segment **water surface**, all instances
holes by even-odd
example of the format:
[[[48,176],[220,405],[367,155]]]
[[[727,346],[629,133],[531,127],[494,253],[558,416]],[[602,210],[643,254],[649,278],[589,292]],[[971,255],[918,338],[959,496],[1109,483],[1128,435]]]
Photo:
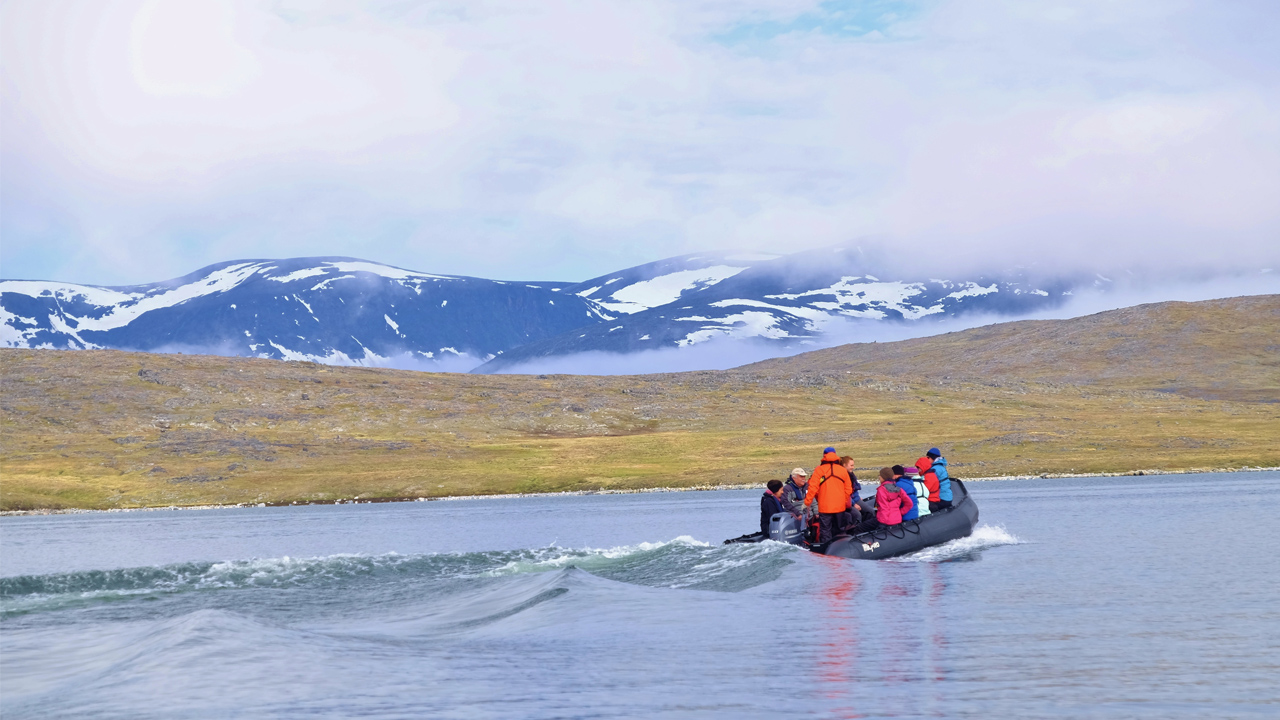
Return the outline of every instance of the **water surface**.
[[[784,545],[722,546],[720,540],[749,531],[757,520],[758,492],[738,491],[19,517],[0,518],[0,709],[6,717],[431,717],[450,718],[779,717],[1275,717],[1280,669],[1280,528],[1261,501],[1280,492],[1280,473],[1231,474],[971,483],[983,520],[974,536],[897,561],[877,562],[824,558]],[[1194,503],[1210,492],[1237,502]]]

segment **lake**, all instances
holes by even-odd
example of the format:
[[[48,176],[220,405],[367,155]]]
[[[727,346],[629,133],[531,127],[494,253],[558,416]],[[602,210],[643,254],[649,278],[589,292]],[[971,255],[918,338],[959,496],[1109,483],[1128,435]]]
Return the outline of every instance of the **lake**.
[[[825,558],[782,544],[723,546],[720,541],[756,529],[759,490],[484,499],[410,503],[0,517],[0,709],[5,717],[207,718],[214,717],[562,718],[991,717],[1274,717],[1280,713],[1280,525],[1264,500],[1280,495],[1280,472],[970,482],[982,519],[974,536],[890,562]]]

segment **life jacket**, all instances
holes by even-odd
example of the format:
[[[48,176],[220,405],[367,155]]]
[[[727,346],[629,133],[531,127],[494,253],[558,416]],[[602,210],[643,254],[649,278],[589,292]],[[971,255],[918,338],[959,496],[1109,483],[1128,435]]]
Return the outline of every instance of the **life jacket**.
[[[921,477],[913,478],[914,487],[915,485],[917,499],[922,498],[927,498],[930,491],[926,484],[925,480]],[[922,501],[917,500],[916,507],[919,517],[927,516],[931,512],[927,503]]]
[[[784,486],[783,490],[784,496],[790,496],[797,505],[803,504],[807,494],[808,485],[806,484],[803,488],[799,485],[789,478],[788,480],[784,481]]]
[[[822,462],[810,476],[808,484],[809,489],[804,502],[807,507],[817,497],[818,512],[827,514],[844,512],[848,506],[849,500],[853,493],[852,481],[847,470],[840,462],[839,456],[835,452],[824,453]]]

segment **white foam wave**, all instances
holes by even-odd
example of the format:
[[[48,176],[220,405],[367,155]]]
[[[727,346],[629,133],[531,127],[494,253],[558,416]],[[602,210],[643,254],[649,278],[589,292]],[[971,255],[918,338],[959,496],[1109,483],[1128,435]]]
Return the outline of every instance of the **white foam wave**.
[[[680,536],[665,542],[645,542],[603,549],[595,548],[570,549],[551,546],[534,552],[532,556],[513,560],[499,567],[486,571],[481,575],[493,577],[521,573],[540,572],[574,566],[590,569],[594,565],[658,551],[673,546],[702,547],[712,547],[707,543],[697,540],[689,536]]]
[[[194,582],[197,589],[233,588],[254,585],[282,585],[322,578],[334,579],[354,573],[371,571],[381,566],[389,566],[408,561],[413,558],[392,552],[380,555],[343,554],[306,558],[283,557],[228,561],[213,564]]]
[[[211,563],[187,563],[161,567],[145,567],[100,571],[89,571],[29,578],[10,578],[0,584],[0,614],[61,607],[102,600],[206,590],[293,586],[375,572],[379,569],[412,562],[415,557],[390,553],[381,555],[340,554],[307,558],[259,558]]]
[[[380,576],[399,580],[495,578],[549,572],[574,567],[610,579],[669,588],[752,585],[739,576],[756,574],[761,559],[794,551],[791,546],[774,543],[729,546],[711,545],[686,535],[663,542],[646,542],[612,547],[572,549],[554,546],[532,549],[455,554],[402,555],[393,552],[381,555],[343,554],[307,558],[275,557],[82,572],[44,576],[27,576],[0,580],[0,616],[142,596],[159,596],[201,591],[264,588],[322,587]]]
[[[963,557],[975,552],[1001,546],[1023,544],[1021,540],[1000,526],[983,525],[976,528],[971,535],[939,545],[923,549],[914,553],[890,559],[893,562],[928,562],[932,563],[943,562]]]

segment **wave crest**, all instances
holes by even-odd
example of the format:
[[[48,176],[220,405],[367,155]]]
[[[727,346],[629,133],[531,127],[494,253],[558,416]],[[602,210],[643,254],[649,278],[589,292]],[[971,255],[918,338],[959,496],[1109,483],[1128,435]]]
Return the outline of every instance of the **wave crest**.
[[[939,545],[926,548],[913,553],[887,560],[893,562],[928,562],[933,563],[960,560],[971,558],[978,552],[995,547],[1022,544],[1021,540],[1000,526],[983,525],[976,528],[971,535]]]

